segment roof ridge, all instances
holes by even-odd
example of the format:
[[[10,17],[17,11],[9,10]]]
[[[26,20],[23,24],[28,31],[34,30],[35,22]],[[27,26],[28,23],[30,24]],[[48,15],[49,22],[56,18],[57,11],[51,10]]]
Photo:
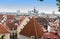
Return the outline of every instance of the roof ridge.
[[[37,29],[35,23],[36,21],[34,17],[32,17],[34,26],[35,34],[36,34],[36,38],[38,39],[38,35],[37,32],[38,34]]]

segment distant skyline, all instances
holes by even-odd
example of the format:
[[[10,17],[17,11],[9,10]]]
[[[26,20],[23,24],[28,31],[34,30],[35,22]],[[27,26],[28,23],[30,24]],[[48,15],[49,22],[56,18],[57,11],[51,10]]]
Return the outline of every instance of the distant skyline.
[[[47,13],[55,11],[57,13],[60,13],[60,12],[58,12],[58,6],[55,4],[57,3],[56,0],[45,0],[42,2],[41,2],[37,0],[0,0],[0,12],[4,12],[2,11],[7,12],[17,12],[15,11],[20,10],[20,12],[27,12],[33,9],[35,5],[35,8],[40,12],[47,12]]]

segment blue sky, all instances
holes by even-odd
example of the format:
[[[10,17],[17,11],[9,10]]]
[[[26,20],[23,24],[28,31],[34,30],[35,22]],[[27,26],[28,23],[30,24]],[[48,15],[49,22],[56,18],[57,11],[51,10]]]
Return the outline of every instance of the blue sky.
[[[10,11],[10,12],[14,11],[19,10],[22,12],[27,12],[28,10],[32,10],[34,7],[34,5],[36,9],[40,12],[51,12],[56,11],[56,13],[58,9],[56,3],[57,3],[56,0],[45,0],[42,2],[41,2],[37,0],[0,0],[0,11]]]

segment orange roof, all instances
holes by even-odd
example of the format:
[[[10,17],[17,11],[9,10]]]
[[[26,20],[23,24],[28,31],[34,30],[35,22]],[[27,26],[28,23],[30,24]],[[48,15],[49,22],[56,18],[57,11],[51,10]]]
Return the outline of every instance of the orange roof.
[[[2,24],[0,24],[0,34],[9,33],[11,31],[7,28],[9,27],[7,27]]]
[[[39,37],[40,38],[43,34],[43,32],[39,24],[35,18],[31,18],[33,19],[30,19],[29,23],[26,25],[20,33],[21,34],[28,37],[33,36]]]

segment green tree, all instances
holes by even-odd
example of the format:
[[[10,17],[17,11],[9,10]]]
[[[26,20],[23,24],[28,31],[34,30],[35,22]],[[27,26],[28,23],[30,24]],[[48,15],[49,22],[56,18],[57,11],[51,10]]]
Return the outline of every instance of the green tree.
[[[58,10],[60,13],[60,0],[56,0],[57,2],[57,4],[56,5],[58,6]]]

